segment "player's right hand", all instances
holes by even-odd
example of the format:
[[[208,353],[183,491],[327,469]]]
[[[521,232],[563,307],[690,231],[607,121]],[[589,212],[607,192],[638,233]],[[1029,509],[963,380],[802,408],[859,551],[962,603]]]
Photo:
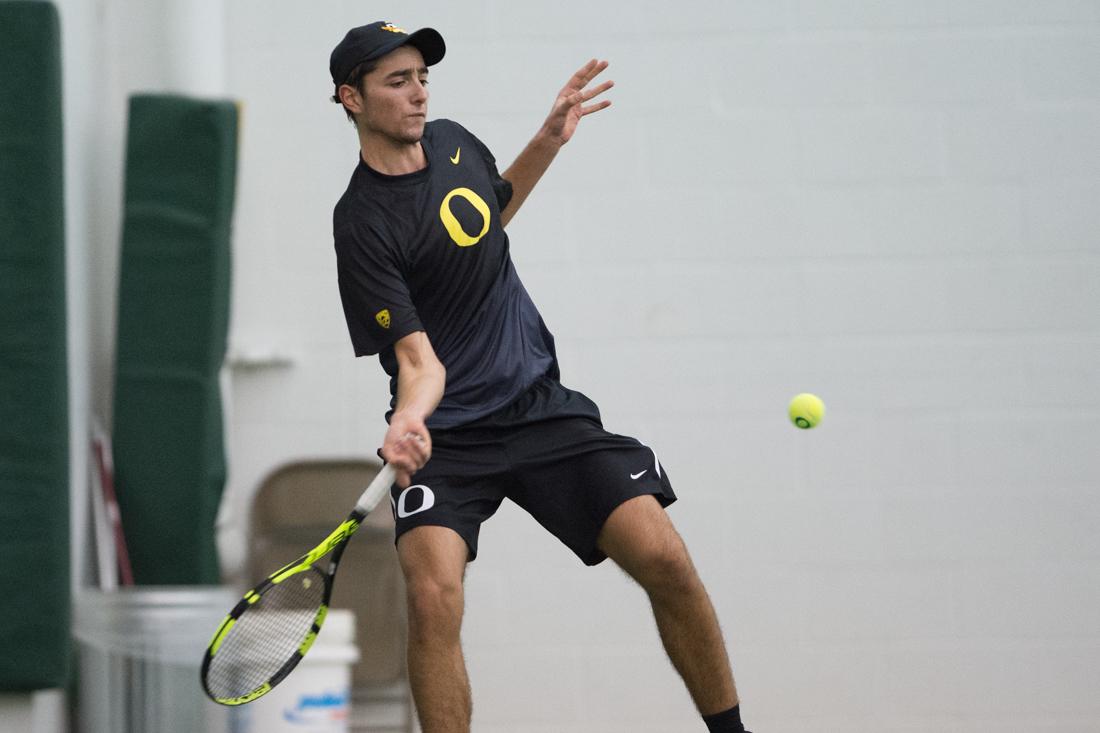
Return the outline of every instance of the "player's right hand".
[[[383,459],[395,468],[397,484],[404,489],[410,484],[412,476],[426,464],[431,456],[431,439],[430,434],[423,422],[396,413],[392,416],[390,426],[386,434],[381,451]]]

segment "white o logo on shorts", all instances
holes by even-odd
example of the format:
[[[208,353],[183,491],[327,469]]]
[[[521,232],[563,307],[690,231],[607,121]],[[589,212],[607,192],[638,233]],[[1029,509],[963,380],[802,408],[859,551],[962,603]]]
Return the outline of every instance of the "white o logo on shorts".
[[[434,506],[435,500],[434,492],[430,488],[425,485],[412,485],[402,491],[397,502],[396,509],[398,517],[403,518],[425,511]],[[420,506],[410,511],[406,509],[406,501],[410,492],[419,489],[422,493],[422,501]]]

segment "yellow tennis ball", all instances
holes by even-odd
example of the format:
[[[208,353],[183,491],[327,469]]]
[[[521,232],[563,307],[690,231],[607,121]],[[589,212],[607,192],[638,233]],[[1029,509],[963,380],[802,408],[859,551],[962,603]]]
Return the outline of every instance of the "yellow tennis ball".
[[[791,421],[798,427],[802,429],[809,429],[814,427],[823,419],[825,412],[825,406],[821,399],[814,394],[802,393],[795,396],[790,402],[788,411]]]

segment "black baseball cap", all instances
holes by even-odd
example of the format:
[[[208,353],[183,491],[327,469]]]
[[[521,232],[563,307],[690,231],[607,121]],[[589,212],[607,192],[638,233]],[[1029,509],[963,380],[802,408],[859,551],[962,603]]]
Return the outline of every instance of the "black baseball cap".
[[[433,28],[423,28],[410,34],[394,24],[386,21],[378,21],[349,30],[332,52],[330,59],[330,71],[335,87],[345,83],[355,67],[364,62],[377,59],[406,44],[419,49],[428,67],[437,63],[444,57],[446,47],[442,36]]]

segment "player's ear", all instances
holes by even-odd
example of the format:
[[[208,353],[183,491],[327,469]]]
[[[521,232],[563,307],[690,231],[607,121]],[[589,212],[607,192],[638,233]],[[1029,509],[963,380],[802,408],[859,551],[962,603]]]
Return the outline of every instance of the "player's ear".
[[[364,110],[364,100],[361,91],[355,87],[349,84],[343,84],[338,89],[338,96],[340,101],[347,110],[353,114],[361,114]]]

